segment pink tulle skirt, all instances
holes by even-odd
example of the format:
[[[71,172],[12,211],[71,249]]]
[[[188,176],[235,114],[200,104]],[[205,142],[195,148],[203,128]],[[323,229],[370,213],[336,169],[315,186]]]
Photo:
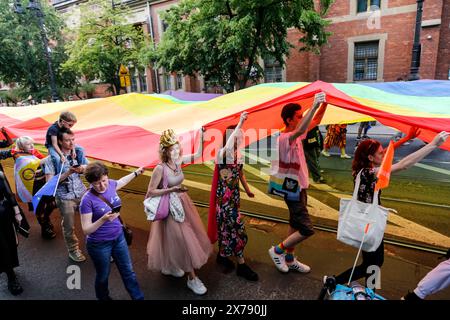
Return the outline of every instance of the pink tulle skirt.
[[[170,214],[167,219],[152,222],[147,248],[148,260],[148,269],[158,271],[164,269],[169,269],[178,268],[186,272],[191,272],[198,269],[206,263],[212,251],[212,247],[195,205],[186,193],[179,193],[180,198],[185,212],[185,220],[181,223],[175,221]]]

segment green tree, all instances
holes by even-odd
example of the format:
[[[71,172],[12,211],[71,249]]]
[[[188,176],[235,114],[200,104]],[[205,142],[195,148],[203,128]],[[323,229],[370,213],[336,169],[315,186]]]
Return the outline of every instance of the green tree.
[[[132,65],[137,66],[139,63],[139,54],[144,42],[144,38],[142,30],[137,28],[133,25],[128,23],[127,18],[131,13],[130,9],[123,5],[112,7],[110,2],[101,0],[92,0],[81,6],[80,15],[80,25],[75,29],[68,32],[72,42],[68,47],[69,59],[64,65],[64,70],[71,70],[83,75],[88,82],[97,79],[110,85],[109,90],[115,94],[120,94],[120,85],[119,70],[121,65],[127,66]]]
[[[26,91],[27,97],[30,93],[35,99],[50,98],[50,90],[48,70],[39,25],[35,12],[26,9],[29,2],[28,0],[21,1],[24,10],[23,14],[15,13],[12,5],[13,1],[0,1],[0,80],[7,83],[16,83]],[[53,8],[48,5],[46,1],[40,1],[44,15],[44,24],[47,37],[50,41],[50,47],[53,63],[53,68],[58,89],[71,88],[76,81],[76,75],[60,69],[62,63],[67,60],[64,47],[65,42],[61,32],[63,28],[64,23]]]
[[[290,27],[301,31],[300,50],[310,50],[318,53],[321,46],[326,43],[330,33],[325,30],[329,22],[322,19],[334,0],[284,0],[182,0],[178,5],[172,7],[162,15],[162,19],[167,23],[168,27],[156,49],[149,46],[141,51],[141,62],[148,64],[152,64],[156,67],[162,67],[171,72],[181,72],[186,75],[194,75],[199,72],[207,81],[221,85],[227,92],[234,91],[235,87],[244,88],[249,81],[257,81],[264,73],[258,61],[259,57],[273,57],[283,65],[293,45],[287,41],[287,32]],[[320,6],[316,10],[313,2],[319,2]]]

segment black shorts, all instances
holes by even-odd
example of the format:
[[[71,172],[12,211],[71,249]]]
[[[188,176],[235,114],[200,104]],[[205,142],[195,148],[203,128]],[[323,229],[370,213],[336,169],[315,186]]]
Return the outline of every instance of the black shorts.
[[[307,209],[307,193],[305,189],[302,189],[300,195],[299,201],[291,201],[285,200],[289,210],[290,215],[289,220],[289,225],[294,229],[298,231],[301,235],[309,237],[315,233],[313,229],[313,225],[311,221],[310,216]]]

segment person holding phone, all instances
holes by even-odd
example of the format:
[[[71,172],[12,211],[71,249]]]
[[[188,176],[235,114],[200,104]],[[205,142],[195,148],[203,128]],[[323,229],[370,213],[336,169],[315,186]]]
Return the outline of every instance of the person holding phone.
[[[200,131],[200,146],[197,152],[193,155],[182,156],[182,151],[178,140],[172,130],[165,130],[160,139],[160,156],[162,163],[155,167],[149,185],[146,198],[160,196],[174,192],[178,194],[185,213],[185,218],[183,222],[176,222],[170,213],[166,219],[152,222],[147,248],[149,270],[161,271],[165,275],[170,275],[176,277],[182,277],[188,272],[187,286],[196,294],[201,295],[205,294],[207,290],[205,286],[195,273],[195,269],[202,267],[207,261],[213,250],[198,212],[194,204],[182,184],[184,177],[181,167],[182,163],[188,163],[202,155],[203,130]],[[168,188],[162,188],[163,174],[167,175]]]
[[[56,204],[60,211],[62,218],[62,228],[64,238],[70,259],[75,262],[84,262],[86,258],[79,247],[79,242],[75,232],[75,214],[79,209],[80,200],[86,190],[81,177],[88,162],[83,153],[79,149],[75,149],[76,154],[74,158],[72,154],[75,144],[75,135],[70,129],[62,128],[57,135],[59,146],[66,160],[61,164],[59,172],[56,167],[54,161],[47,161],[44,166],[44,171],[48,182],[53,176],[61,174],[55,196],[56,200]]]
[[[121,207],[121,200],[117,191],[126,185],[139,175],[143,173],[144,169],[140,168],[130,174],[125,176],[118,180],[109,179],[108,174],[108,168],[100,162],[94,162],[87,166],[85,172],[85,178],[91,184],[89,189],[82,198],[80,205],[81,223],[83,231],[87,236],[86,243],[87,250],[94,264],[96,270],[95,289],[97,300],[112,300],[109,294],[108,282],[111,266],[111,257],[113,258],[122,278],[125,287],[133,300],[140,300],[144,299],[144,295],[140,289],[132,264],[127,244],[124,235],[122,225],[119,219]]]

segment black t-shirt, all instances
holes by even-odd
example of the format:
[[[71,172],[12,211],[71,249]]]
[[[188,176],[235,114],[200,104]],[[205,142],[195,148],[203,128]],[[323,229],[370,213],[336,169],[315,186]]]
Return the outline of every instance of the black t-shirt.
[[[10,146],[11,144],[6,140],[0,140],[0,148],[6,148]]]
[[[318,148],[323,149],[323,139],[322,135],[318,126],[316,126],[308,132],[306,137],[303,141],[303,145],[304,149],[311,149]]]
[[[47,131],[46,136],[46,140],[45,144],[46,148],[52,147],[51,135],[52,136],[57,136],[59,132],[62,129],[58,126],[58,122],[56,122],[50,126]]]

